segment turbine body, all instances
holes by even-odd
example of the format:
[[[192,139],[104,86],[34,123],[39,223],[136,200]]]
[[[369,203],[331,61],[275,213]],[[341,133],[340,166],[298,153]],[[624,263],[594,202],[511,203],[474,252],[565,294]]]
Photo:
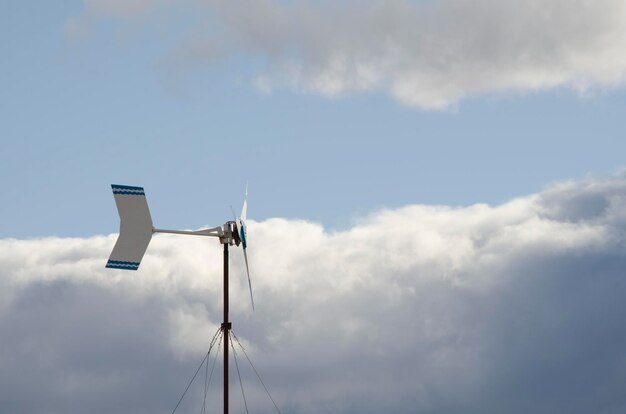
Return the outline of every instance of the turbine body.
[[[158,229],[154,227],[143,187],[112,184],[112,189],[120,220],[120,233],[107,263],[105,267],[110,268],[128,270],[138,270],[139,266],[154,233],[164,233],[218,237],[221,244],[242,246],[252,307],[254,311],[254,305],[247,253],[247,227],[245,222],[247,214],[247,186],[240,216],[236,217],[233,211],[234,220],[226,222],[223,226],[194,231]]]

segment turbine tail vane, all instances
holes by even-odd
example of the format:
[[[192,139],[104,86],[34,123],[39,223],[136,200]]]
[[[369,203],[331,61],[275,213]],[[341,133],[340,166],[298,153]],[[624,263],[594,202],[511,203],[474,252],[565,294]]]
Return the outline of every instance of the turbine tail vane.
[[[112,188],[116,204],[120,218],[120,230],[118,238],[106,265],[107,268],[112,268],[130,270],[137,270],[144,255],[153,234],[153,225],[143,187],[137,187],[118,185],[113,184]]]

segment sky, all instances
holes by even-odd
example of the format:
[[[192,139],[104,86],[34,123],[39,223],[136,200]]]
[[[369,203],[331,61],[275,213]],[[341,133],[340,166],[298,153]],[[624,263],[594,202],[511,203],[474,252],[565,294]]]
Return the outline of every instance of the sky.
[[[127,413],[170,412],[204,354],[221,318],[220,244],[172,236],[155,236],[137,273],[103,269],[120,227],[109,184],[143,185],[156,227],[190,229],[220,225],[238,210],[248,185],[250,256],[256,311],[250,309],[241,254],[236,250],[231,257],[234,329],[256,362],[283,413],[554,413],[617,413],[626,410],[626,337],[622,335],[626,230],[624,173],[626,90],[626,5],[623,1],[545,0],[316,1],[298,0],[87,0],[61,2],[30,1],[0,2],[0,182],[4,190],[0,214],[0,411],[10,413]],[[274,412],[250,371],[243,371],[249,404],[262,412]],[[180,412],[199,411],[197,389]],[[219,407],[219,393],[214,388],[211,403]]]

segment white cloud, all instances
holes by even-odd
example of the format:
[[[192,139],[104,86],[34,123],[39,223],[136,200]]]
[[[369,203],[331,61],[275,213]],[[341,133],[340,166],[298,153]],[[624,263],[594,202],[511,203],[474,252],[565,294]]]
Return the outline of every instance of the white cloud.
[[[467,97],[506,92],[525,93],[563,87],[586,93],[599,89],[622,87],[626,73],[626,5],[622,0],[571,0],[517,1],[513,0],[357,1],[322,1],[240,0],[224,2],[207,0],[149,1],[85,0],[85,14],[72,22],[72,26],[81,27],[88,22],[92,25],[94,16],[125,18],[167,7],[179,7],[192,13],[202,22],[189,28],[188,42],[172,52],[172,60],[195,64],[211,64],[240,54],[261,57],[267,64],[254,82],[265,90],[275,87],[287,87],[333,96],[361,92],[384,91],[405,104],[426,109],[446,108]]]
[[[468,413],[618,412],[625,407],[626,368],[624,322],[626,315],[626,252],[626,178],[559,184],[537,194],[496,206],[478,205],[462,208],[416,205],[373,213],[346,231],[330,232],[315,223],[277,219],[250,223],[250,256],[257,311],[251,312],[240,251],[232,252],[231,320],[284,412],[307,413],[325,412]],[[162,412],[172,408],[221,320],[221,249],[215,240],[156,235],[138,272],[112,271],[103,267],[116,235],[80,239],[0,240],[0,399],[3,412]],[[243,364],[249,403],[267,413],[273,408]],[[201,403],[196,392],[180,412],[193,412]],[[219,401],[219,393],[214,389],[211,405]]]

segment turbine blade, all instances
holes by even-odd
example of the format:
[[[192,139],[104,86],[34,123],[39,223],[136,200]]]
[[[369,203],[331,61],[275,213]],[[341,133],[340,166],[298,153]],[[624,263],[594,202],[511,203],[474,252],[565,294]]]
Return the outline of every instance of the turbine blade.
[[[240,221],[241,220],[245,222],[246,221],[247,211],[247,194],[246,197],[244,200],[240,217]]]
[[[246,249],[244,248],[243,250],[246,267],[247,276],[248,278],[249,288],[251,300],[252,308],[254,312],[255,309],[254,303],[252,290],[251,283],[248,261]]]
[[[242,209],[240,216],[240,220],[244,222],[246,221],[247,213],[247,208],[248,188],[248,183],[246,182],[245,196],[243,204]]]

